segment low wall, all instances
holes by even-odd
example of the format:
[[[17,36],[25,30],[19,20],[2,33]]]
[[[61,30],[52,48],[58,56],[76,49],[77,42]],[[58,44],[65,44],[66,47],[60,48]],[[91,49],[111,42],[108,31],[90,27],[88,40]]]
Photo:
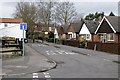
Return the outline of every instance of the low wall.
[[[116,43],[107,43],[93,42],[87,42],[87,48],[90,49],[101,51],[111,53],[120,54],[120,46]]]

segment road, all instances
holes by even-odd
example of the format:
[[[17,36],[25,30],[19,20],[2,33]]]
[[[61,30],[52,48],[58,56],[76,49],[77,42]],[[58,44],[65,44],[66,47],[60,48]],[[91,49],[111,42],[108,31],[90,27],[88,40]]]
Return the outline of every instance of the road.
[[[65,48],[61,48],[54,45],[46,45],[38,43],[33,43],[28,45],[30,46],[38,52],[42,53],[42,55],[43,55],[54,60],[55,62],[56,60],[57,66],[56,68],[46,72],[40,73],[35,73],[24,76],[21,78],[33,78],[34,74],[35,74],[40,78],[51,78],[49,79],[56,78],[118,78],[118,64],[108,60],[103,59],[99,57],[92,56],[86,55],[82,53],[81,54],[79,53],[71,52],[73,51],[69,50],[69,47],[64,49]]]
[[[30,74],[24,75],[25,76],[20,76],[18,77],[25,78],[43,78],[47,79],[54,80],[54,78],[70,78],[67,80],[73,80],[73,78],[80,80],[78,79],[80,78],[111,78],[111,79],[104,79],[107,80],[112,80],[113,77],[114,78],[118,78],[118,63],[115,63],[109,60],[104,59],[100,57],[93,56],[87,55],[81,52],[82,53],[77,53],[72,51],[69,47],[67,48],[61,48],[57,46],[56,45],[56,44],[49,45],[45,44],[37,43],[29,43],[28,45],[36,51],[41,54],[47,57],[48,58],[53,60],[56,61],[57,65],[58,66],[54,69],[50,70],[46,72],[38,72]]]

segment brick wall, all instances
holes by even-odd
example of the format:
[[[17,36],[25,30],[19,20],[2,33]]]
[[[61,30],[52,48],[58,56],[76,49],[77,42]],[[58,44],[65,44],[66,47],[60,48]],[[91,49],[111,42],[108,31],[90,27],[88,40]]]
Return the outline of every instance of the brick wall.
[[[119,54],[120,54],[119,52],[120,48],[117,43],[107,43],[93,42],[87,42],[87,48],[89,49],[93,49],[94,51],[95,45],[96,43],[96,50],[110,53]]]

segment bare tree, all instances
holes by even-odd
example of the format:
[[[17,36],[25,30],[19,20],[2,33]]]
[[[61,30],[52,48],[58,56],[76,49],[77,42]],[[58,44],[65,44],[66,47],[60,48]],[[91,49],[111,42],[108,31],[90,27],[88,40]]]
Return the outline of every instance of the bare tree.
[[[34,32],[35,27],[34,26],[37,20],[37,10],[36,6],[33,2],[29,3],[31,2],[19,2],[16,7],[16,12],[15,10],[14,17],[17,18],[22,18],[24,23],[25,22],[26,22],[28,26],[27,34],[30,35],[31,32]]]
[[[29,25],[34,24],[36,22],[37,14],[37,9],[34,3],[25,2],[21,2],[17,4],[19,5],[16,6],[16,10],[14,14],[14,17],[18,18],[22,18],[24,22],[27,22],[28,24]]]
[[[75,8],[74,9],[74,4],[70,2],[62,2],[58,3],[58,5],[56,7],[56,14],[55,12],[56,16],[56,20],[60,23],[62,24],[66,24],[72,22],[73,22],[74,19],[76,14],[77,14]]]
[[[52,11],[54,4],[53,2],[41,2],[37,3],[38,5],[38,11],[39,9],[38,17],[38,21],[43,24],[46,26],[44,27],[49,27],[50,23],[51,25],[52,20],[51,19],[52,15]]]

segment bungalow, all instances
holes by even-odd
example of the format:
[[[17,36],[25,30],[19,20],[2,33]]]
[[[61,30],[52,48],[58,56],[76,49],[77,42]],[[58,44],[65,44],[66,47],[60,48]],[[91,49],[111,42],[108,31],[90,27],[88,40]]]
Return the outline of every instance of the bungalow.
[[[120,43],[120,24],[119,26],[120,20],[119,21],[120,17],[116,16],[104,16],[97,28],[95,32],[96,35],[97,33],[96,39],[95,37],[94,42],[98,42],[96,43],[97,49],[97,50],[102,51],[113,53],[115,53],[119,54],[120,52],[120,45],[119,47]]]
[[[86,39],[84,40],[90,41],[94,41],[94,35],[95,37],[94,33],[98,26],[99,22],[95,21],[88,20],[84,21],[84,24],[83,24],[81,29],[79,33],[79,40]]]
[[[55,30],[54,35],[56,32],[57,35],[55,36],[59,36],[57,38],[61,39],[65,38],[63,34],[64,34],[64,31],[63,26],[59,26],[55,28]]]
[[[71,39],[78,40],[79,36],[79,32],[83,23],[83,21],[81,21],[77,23],[70,23],[70,25],[69,25],[67,30],[68,34],[68,39],[70,40]]]
[[[104,43],[119,43],[120,37],[119,39],[120,35],[120,24],[119,26],[120,20],[119,22],[120,17],[116,16],[105,16],[102,20],[95,32],[95,34],[98,34],[100,38],[99,39],[98,41]]]
[[[54,32],[54,34],[58,34],[59,39],[68,39],[68,26],[70,25],[66,24],[61,26],[56,27],[56,32]]]

